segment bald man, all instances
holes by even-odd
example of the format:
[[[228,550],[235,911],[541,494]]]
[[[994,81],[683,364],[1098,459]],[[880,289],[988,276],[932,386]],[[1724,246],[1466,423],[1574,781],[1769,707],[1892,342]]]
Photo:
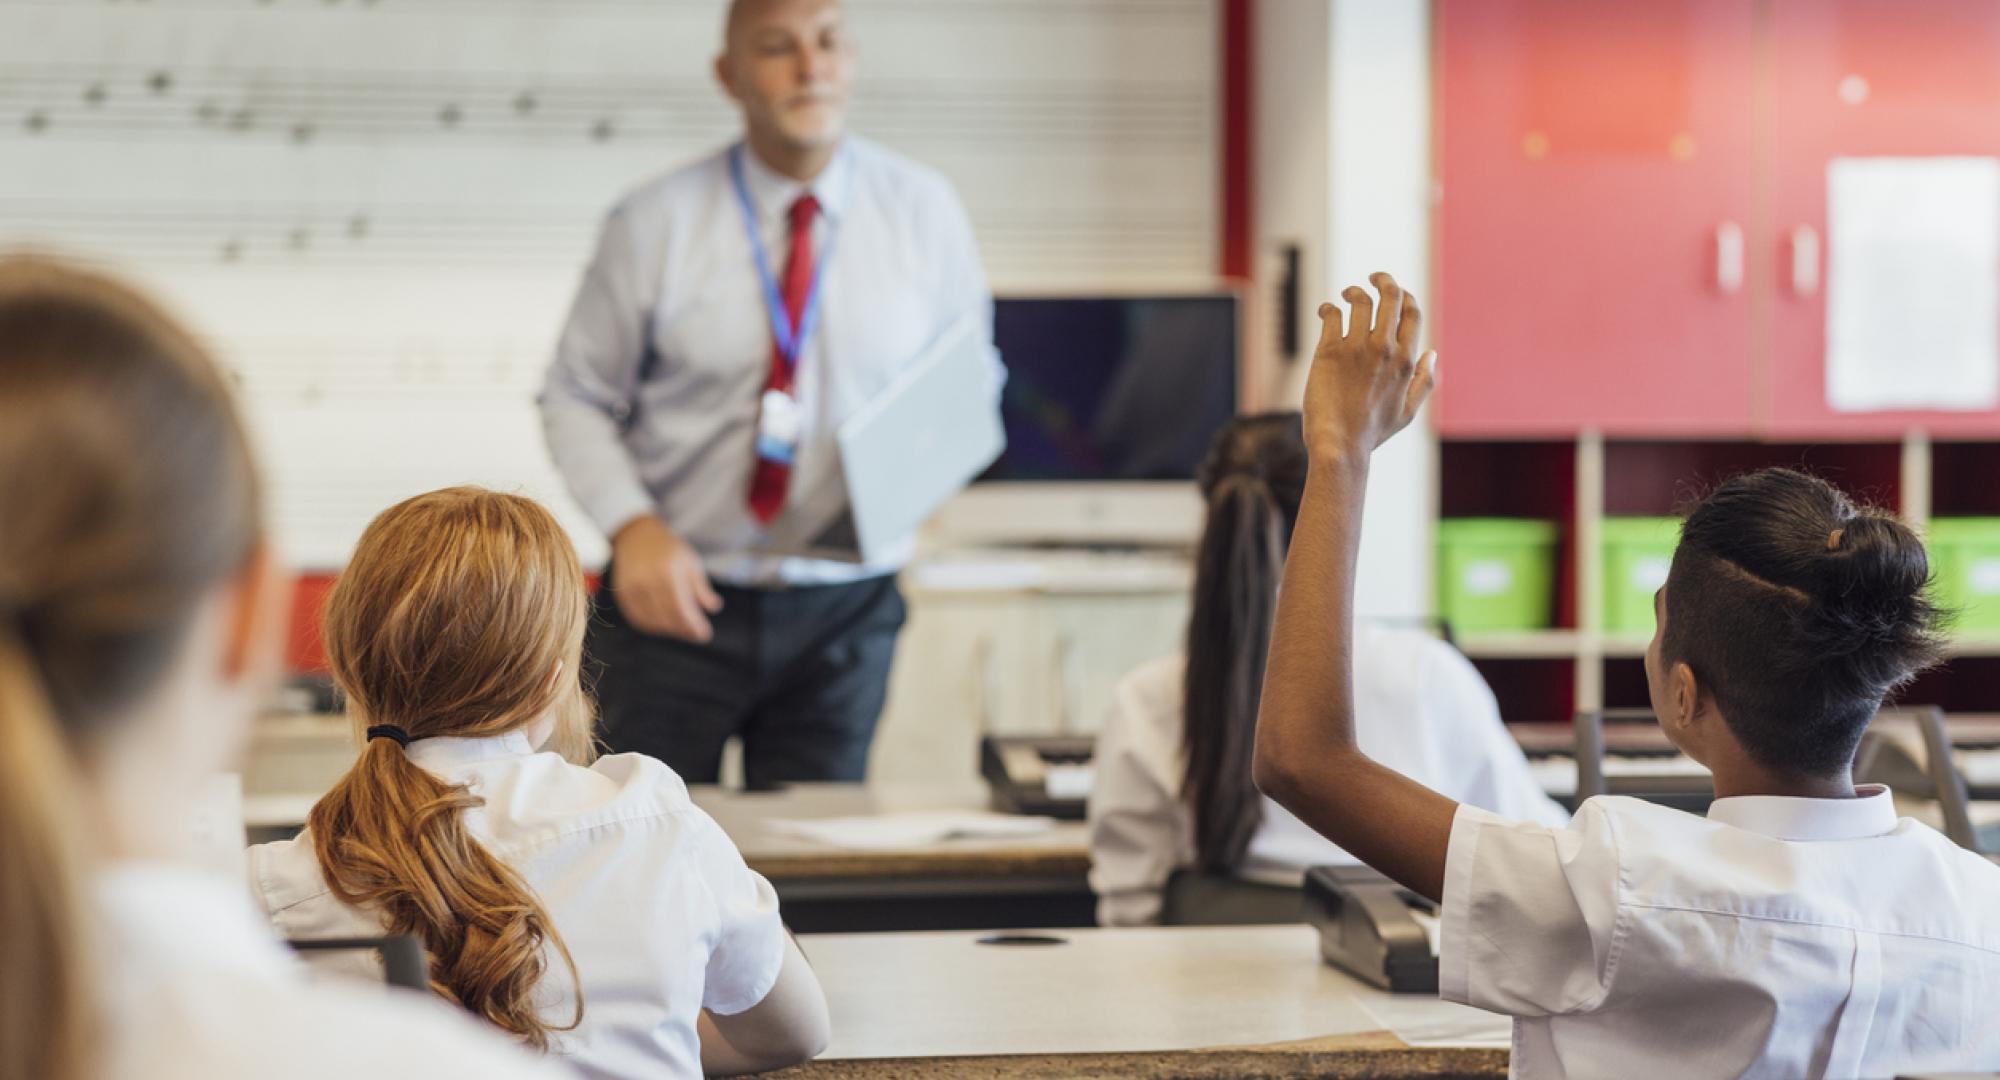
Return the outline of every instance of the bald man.
[[[764,554],[790,510],[839,480],[833,438],[839,423],[879,393],[945,331],[967,317],[983,319],[990,350],[992,302],[968,220],[951,186],[938,174],[844,130],[856,56],[838,0],[739,0],[731,6],[714,75],[744,116],[743,140],[637,188],[611,210],[539,398],[550,452],[573,494],[611,540],[613,552],[588,639],[605,739],[613,749],[654,754],[691,782],[715,782],[725,741],[741,737],[747,784],[761,789],[787,780],[861,780],[905,609],[894,580],[908,550],[865,566]]]

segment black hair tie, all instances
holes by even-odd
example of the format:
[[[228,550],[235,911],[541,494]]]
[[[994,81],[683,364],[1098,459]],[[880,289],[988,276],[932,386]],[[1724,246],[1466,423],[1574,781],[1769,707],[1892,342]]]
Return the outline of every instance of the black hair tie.
[[[410,734],[401,727],[393,725],[378,725],[367,728],[366,735],[369,742],[379,738],[388,738],[397,742],[400,746],[407,748],[411,740]]]

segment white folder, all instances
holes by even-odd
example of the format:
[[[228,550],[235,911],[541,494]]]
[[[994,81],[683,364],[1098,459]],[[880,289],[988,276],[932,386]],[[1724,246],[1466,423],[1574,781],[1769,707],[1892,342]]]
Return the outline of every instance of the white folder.
[[[836,435],[840,484],[810,494],[777,522],[759,552],[861,563],[879,562],[908,538],[934,513],[996,460],[1005,446],[985,320],[974,313],[954,324],[872,401],[842,423]]]

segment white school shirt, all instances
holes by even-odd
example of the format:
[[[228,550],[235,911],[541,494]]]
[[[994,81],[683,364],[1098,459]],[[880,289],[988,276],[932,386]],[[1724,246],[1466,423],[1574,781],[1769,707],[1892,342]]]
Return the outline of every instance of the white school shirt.
[[[869,565],[755,555],[751,549],[767,535],[747,508],[759,404],[773,357],[773,326],[730,172],[730,150],[722,150],[639,187],[613,207],[584,277],[539,399],[547,443],[570,492],[607,536],[640,514],[655,513],[697,550],[716,579],[739,585],[842,583],[895,572],[910,556],[908,542]],[[772,171],[746,150],[741,154],[771,271],[781,281],[790,250],[789,207],[809,191],[823,207],[813,227],[815,257],[824,256],[818,322],[798,357],[795,390],[804,426],[787,502],[793,506],[840,482],[834,435],[839,424],[877,396],[932,343],[965,317],[978,319],[991,342],[992,300],[970,223],[952,186],[942,175],[864,138],[849,136],[826,170],[808,185]],[[992,353],[994,409],[1004,372]]]
[[[707,814],[693,805],[679,776],[655,759],[639,754],[608,755],[587,768],[532,749],[523,732],[482,739],[430,738],[409,744],[410,760],[451,784],[466,784],[486,802],[465,812],[467,828],[488,850],[518,873],[540,899],[577,966],[586,1012],[577,1030],[551,1032],[551,1048],[585,1076],[596,1078],[701,1077],[697,1018],[702,1009],[733,1016],[761,1002],[777,980],[788,945],[774,891],[764,878],[747,868],[733,843]],[[251,873],[257,894],[277,928],[289,938],[325,938],[384,932],[375,914],[347,906],[327,889],[308,833],[251,849]],[[550,1023],[567,1023],[573,1015],[576,989],[559,957],[549,952],[540,1011]]]
[[[1569,816],[1537,786],[1518,743],[1505,731],[1493,694],[1471,663],[1449,645],[1419,631],[1361,624],[1355,637],[1355,733],[1360,747],[1372,757],[1450,797],[1514,816],[1559,825]],[[1106,926],[1151,924],[1158,920],[1165,884],[1174,871],[1197,864],[1193,813],[1181,795],[1185,768],[1183,689],[1185,657],[1177,656],[1142,665],[1114,688],[1112,709],[1096,742],[1094,784],[1088,807],[1091,859],[1090,883],[1098,898],[1098,922]],[[1273,801],[1262,798],[1262,820],[1236,873],[1244,879],[1297,887],[1311,866],[1357,862]]]
[[[101,935],[98,945],[98,989],[105,1018],[97,1044],[106,1080],[431,1080],[549,1080],[573,1075],[559,1064],[521,1050],[500,1034],[446,1004],[415,993],[309,981],[304,965],[271,934],[236,879],[166,863],[118,863],[97,874],[95,888]]]
[[[1508,821],[1475,807],[1460,807],[1449,840],[1442,911],[1439,990],[1444,998],[1515,1016],[1511,1074],[1521,1078],[1678,1077],[1848,1078],[2000,1069],[2000,869],[1910,818],[1898,819],[1889,791],[1876,785],[1847,800],[1759,796],[1718,799],[1703,818],[1628,797],[1592,797],[1565,830]]]

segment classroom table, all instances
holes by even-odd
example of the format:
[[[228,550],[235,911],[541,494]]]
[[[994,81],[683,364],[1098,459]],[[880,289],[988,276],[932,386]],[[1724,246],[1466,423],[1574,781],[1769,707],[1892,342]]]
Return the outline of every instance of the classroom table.
[[[835,1036],[821,1060],[775,1074],[789,1080],[855,1080],[896,1077],[1044,1078],[1090,1076],[1502,1077],[1507,1073],[1508,1019],[1422,995],[1392,995],[1366,986],[1321,962],[1313,929],[1295,926],[1053,930],[1031,936],[1052,938],[1059,944],[983,944],[997,935],[981,932],[806,935],[800,941],[829,997]]]
[[[781,821],[868,817],[934,810],[981,810],[988,804],[984,785],[974,781],[958,784],[794,784],[772,792],[747,792],[700,785],[690,789],[696,803],[712,815],[741,850],[748,865],[770,879],[780,895],[787,921],[800,932],[969,929],[1035,926],[1088,926],[1094,922],[1094,899],[1088,887],[1088,837],[1082,821],[1057,822],[1041,833],[1005,839],[949,839],[886,851],[847,848],[785,833],[773,824]]]
[[[773,881],[789,922],[801,932],[997,928],[1027,926],[1089,926],[1094,920],[1094,899],[1088,887],[1088,839],[1082,822],[1060,821],[1039,834],[1008,839],[950,839],[893,850],[857,850],[786,834],[774,822],[884,816],[909,812],[982,810],[989,800],[985,783],[969,776],[961,781],[926,784],[798,784],[763,793],[696,785],[689,789],[695,802],[714,817],[743,853],[747,864]],[[314,802],[354,760],[350,728],[343,717],[294,717],[265,722],[257,731],[255,762],[243,799],[246,829],[253,842],[295,835]]]

